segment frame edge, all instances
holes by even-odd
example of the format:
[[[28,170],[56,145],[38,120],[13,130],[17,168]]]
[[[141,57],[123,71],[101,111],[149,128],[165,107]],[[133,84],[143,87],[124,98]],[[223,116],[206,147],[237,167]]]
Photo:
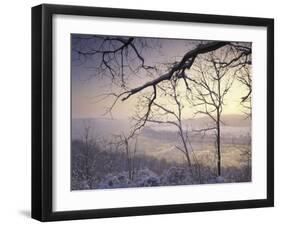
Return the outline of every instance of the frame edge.
[[[52,15],[46,6],[44,4],[32,7],[32,44],[31,42],[32,50],[32,111],[32,161],[32,188],[31,195],[32,199],[31,204],[31,217],[40,221],[49,221],[52,213],[52,132],[52,51],[49,47],[52,36]]]
[[[269,206],[274,207],[274,19],[268,19],[267,26],[267,83],[267,201],[269,202]]]
[[[32,116],[32,155],[31,166],[32,170],[31,187],[31,217],[38,220],[42,220],[42,211],[43,207],[42,196],[42,186],[41,182],[42,178],[42,149],[41,132],[42,128],[41,121],[41,107],[42,103],[41,99],[42,87],[41,88],[42,80],[41,75],[42,67],[42,6],[40,5],[32,8],[31,10],[32,14],[31,18],[32,33],[31,46],[32,58],[31,56],[32,68],[32,79],[31,83],[32,89],[32,110],[31,108]]]

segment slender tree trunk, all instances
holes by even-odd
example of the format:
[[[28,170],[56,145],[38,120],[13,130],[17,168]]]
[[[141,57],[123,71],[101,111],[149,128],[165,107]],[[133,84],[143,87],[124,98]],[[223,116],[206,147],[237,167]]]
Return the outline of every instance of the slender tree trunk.
[[[221,176],[221,141],[220,137],[221,139],[220,132],[220,116],[219,107],[217,110],[217,162],[218,176]]]
[[[126,139],[125,141],[125,145],[127,158],[127,162],[128,176],[129,180],[133,179],[132,178],[132,170],[131,170],[132,168],[130,154],[128,141]]]
[[[182,129],[181,127],[180,130],[180,135],[184,148],[185,153],[188,163],[189,167],[191,167],[191,161],[188,150],[186,143],[186,139],[185,141],[184,136]]]
[[[221,142],[220,125],[221,107],[222,107],[221,94],[221,78],[219,73],[217,71],[218,85],[218,105],[216,109],[217,111],[217,147],[218,151],[217,156],[218,154],[217,158],[218,176],[221,176]]]
[[[85,143],[86,149],[86,164],[85,162],[86,168],[86,179],[89,187],[91,186],[90,179],[91,179],[90,172],[90,150],[89,150],[90,148],[88,142],[88,140],[86,140],[86,145]]]

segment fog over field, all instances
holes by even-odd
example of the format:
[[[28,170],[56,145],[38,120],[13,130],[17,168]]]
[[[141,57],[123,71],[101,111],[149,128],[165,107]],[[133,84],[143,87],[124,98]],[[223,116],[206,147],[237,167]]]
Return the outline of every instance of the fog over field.
[[[101,138],[110,139],[110,137],[118,134],[127,133],[130,131],[132,124],[129,119],[118,119],[96,118],[83,118],[77,119],[72,119],[72,140],[81,139],[83,136],[85,125],[89,125],[91,128],[91,133],[95,136]],[[222,136],[226,139],[237,139],[236,143],[239,142],[238,139],[241,139],[250,135],[251,133],[251,120],[243,115],[225,115],[222,119],[223,125],[222,123],[221,130]],[[153,139],[165,141],[165,140],[169,142],[175,140],[177,136],[177,129],[174,125],[148,123],[148,124],[141,133],[141,136]],[[189,132],[189,134],[199,137],[201,143],[202,135],[196,132],[196,130],[203,128],[212,122],[206,117],[184,120],[183,121],[183,126],[184,130]],[[206,132],[205,140],[212,139],[208,136],[212,136],[212,132]]]

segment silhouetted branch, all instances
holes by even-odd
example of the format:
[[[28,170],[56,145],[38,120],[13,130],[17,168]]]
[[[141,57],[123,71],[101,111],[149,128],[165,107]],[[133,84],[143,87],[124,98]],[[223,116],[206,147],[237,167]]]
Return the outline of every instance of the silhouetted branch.
[[[123,100],[123,101],[127,99],[131,96],[141,91],[146,88],[151,86],[155,86],[164,81],[170,80],[174,74],[174,73],[178,71],[182,71],[188,69],[190,69],[197,55],[213,51],[222,47],[228,44],[228,42],[209,42],[211,43],[203,44],[199,45],[198,47],[188,52],[182,57],[181,61],[177,63],[166,73],[153,80],[146,83],[138,87],[134,88],[127,92],[129,94],[121,100]],[[181,72],[177,76],[181,78],[185,77],[186,78]]]

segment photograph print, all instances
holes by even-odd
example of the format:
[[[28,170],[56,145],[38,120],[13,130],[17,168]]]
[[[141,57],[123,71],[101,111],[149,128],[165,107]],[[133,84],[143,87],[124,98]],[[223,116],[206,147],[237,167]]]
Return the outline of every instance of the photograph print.
[[[251,100],[252,88],[252,43],[239,40],[233,41],[201,40],[116,36],[88,34],[71,34],[71,175],[71,190],[108,189],[165,186],[187,186],[203,184],[240,183],[251,182],[252,162],[251,136],[252,106]]]

